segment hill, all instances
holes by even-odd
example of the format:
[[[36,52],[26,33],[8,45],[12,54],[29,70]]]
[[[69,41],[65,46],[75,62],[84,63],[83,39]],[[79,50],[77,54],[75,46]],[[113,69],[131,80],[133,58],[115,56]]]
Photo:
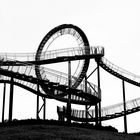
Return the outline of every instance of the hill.
[[[62,125],[56,124],[46,124],[40,123],[42,124],[36,123],[33,124],[33,120],[32,123],[28,124],[28,125],[24,122],[20,123],[20,126],[18,123],[14,124],[6,125],[1,125],[0,130],[0,140],[67,140],[65,139],[70,140],[139,140],[140,138],[140,136],[132,135],[128,134],[124,134],[113,131],[105,130],[100,130],[85,128],[83,126],[79,127],[73,125],[69,126]]]

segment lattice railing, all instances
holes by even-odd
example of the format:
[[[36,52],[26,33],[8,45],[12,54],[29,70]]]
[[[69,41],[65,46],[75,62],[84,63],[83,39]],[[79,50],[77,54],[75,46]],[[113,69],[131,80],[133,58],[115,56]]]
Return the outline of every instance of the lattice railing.
[[[61,72],[59,72],[55,70],[48,69],[44,67],[41,67],[40,69],[40,73],[42,73],[42,79],[44,80],[48,80],[55,83],[59,83],[61,85],[67,85],[68,87],[68,78],[66,77],[67,75]],[[15,62],[22,63],[22,65],[14,66],[16,65],[11,66],[13,65],[7,66],[1,66],[1,68],[6,70],[11,71],[18,73],[27,75],[28,76],[36,78],[35,70],[35,66],[34,65],[30,65],[19,61],[15,61],[14,59]],[[98,94],[98,89],[96,85],[92,84],[89,84],[96,90],[92,90],[92,89],[89,85],[87,88],[87,93],[88,93],[99,98],[100,96],[100,94]],[[27,83],[25,84],[32,86],[33,89],[33,86],[36,90],[37,86],[32,83],[26,82],[25,83],[22,81],[20,80],[16,80],[23,84]],[[85,91],[85,87],[84,84],[79,84],[81,85],[77,88],[80,90],[81,90]],[[84,100],[84,99],[80,97],[72,96],[73,99],[78,100]],[[74,79],[73,77],[72,82],[74,82],[75,77]],[[7,59],[7,61],[13,61],[8,59]],[[5,61],[6,61],[6,59],[2,60]],[[58,93],[61,94],[61,93],[62,92]],[[67,98],[67,97],[68,96],[64,97]]]
[[[59,57],[65,56],[69,57],[70,56],[74,56],[78,55],[81,56],[86,54],[85,52],[87,51],[84,47],[84,46],[82,47],[66,48],[65,49],[53,50],[42,52],[42,53],[40,57],[41,57],[41,60],[48,59],[53,59]],[[22,61],[34,61],[35,59],[35,57],[36,53],[0,53],[0,59],[4,58],[6,59],[10,59]],[[90,55],[99,54],[104,54],[104,48],[101,46],[94,46],[89,48],[91,49],[89,50],[89,49],[87,50],[90,51],[90,54]]]
[[[101,60],[103,64],[104,64],[109,68],[115,72],[123,76],[124,77],[125,77],[138,83],[140,83],[140,76],[139,76],[128,71],[122,68],[121,68],[118,66],[114,64],[105,58],[103,56]]]
[[[106,117],[108,115],[115,115],[115,114],[124,112],[124,107],[123,103],[119,103],[117,104],[105,107],[104,106],[101,110],[101,117]],[[138,98],[136,99],[130,100],[126,102],[126,111],[130,110],[130,111],[136,108],[140,107],[140,98]],[[71,115],[78,118],[86,118],[86,112],[87,111],[83,110],[72,109],[71,111]],[[93,109],[91,110],[89,110],[88,113],[90,114],[89,118],[91,118],[92,115],[92,118],[95,118],[95,110]],[[59,110],[62,112],[65,110],[67,109],[63,107],[64,108],[59,107]]]

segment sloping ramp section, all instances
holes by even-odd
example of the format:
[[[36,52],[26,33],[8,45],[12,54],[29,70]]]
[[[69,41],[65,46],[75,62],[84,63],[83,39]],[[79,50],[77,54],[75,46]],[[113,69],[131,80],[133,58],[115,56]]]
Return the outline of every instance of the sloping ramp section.
[[[111,74],[125,81],[137,86],[140,86],[140,76],[134,74],[128,71],[123,69],[116,65],[111,62],[104,57],[102,57],[99,61],[99,65],[105,70]]]
[[[21,64],[22,65],[15,66],[15,64],[17,61],[13,61],[13,64],[14,65],[6,66],[1,66],[0,69],[1,74],[7,77],[13,77],[16,82],[23,85],[25,84],[25,86],[30,88],[31,85],[32,89],[37,89],[37,84],[39,83],[43,86],[46,91],[41,93],[47,94],[49,98],[51,98],[66,102],[67,102],[67,95],[66,97],[60,96],[62,92],[64,92],[68,94],[70,91],[73,94],[72,99],[74,103],[87,104],[91,104],[95,97],[95,102],[93,102],[93,104],[94,104],[100,100],[98,96],[97,98],[97,92],[90,92],[86,93],[81,89],[77,89],[69,88],[66,83],[66,85],[63,85],[61,82],[57,83],[55,82],[57,81],[50,81],[44,77],[43,79],[39,79],[36,77],[35,70],[35,66],[33,65],[28,65],[25,63],[18,61],[19,64],[20,62]],[[58,79],[56,73],[55,75],[51,72],[52,73],[47,73],[43,67],[41,70],[41,73],[44,73],[44,70],[46,74],[43,76],[49,75],[53,78],[54,78]],[[5,61],[9,61],[8,58],[7,60],[3,60]],[[61,75],[62,80],[64,80],[62,76]],[[83,86],[79,87],[82,88],[82,87]],[[12,63],[12,60],[10,60],[11,61]]]
[[[124,108],[123,103],[120,103],[105,107],[104,106],[101,110],[101,116],[100,120],[104,121],[107,120],[117,118],[125,115],[123,114],[127,114],[126,115],[134,113],[140,111],[140,98],[136,98],[138,99],[134,99],[126,102],[126,112],[124,112]],[[86,111],[84,110],[80,110],[72,109],[71,114],[71,118],[75,121],[88,122],[86,121],[91,122],[92,122],[96,121],[95,116],[95,110],[93,109],[94,110],[89,110],[88,113],[88,118],[86,118]],[[60,107],[57,108],[58,115],[64,115],[65,118],[66,116],[66,108],[64,107],[62,108]]]

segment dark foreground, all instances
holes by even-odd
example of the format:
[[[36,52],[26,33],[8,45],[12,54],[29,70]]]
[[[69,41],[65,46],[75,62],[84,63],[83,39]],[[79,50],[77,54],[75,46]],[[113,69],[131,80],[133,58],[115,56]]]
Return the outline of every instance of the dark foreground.
[[[42,122],[41,124],[35,123],[33,122],[29,124],[30,123],[26,124],[25,121],[23,125],[23,123],[19,124],[12,124],[8,125],[0,126],[0,140],[140,140],[140,136],[133,135],[123,134],[116,132],[114,131],[116,130],[110,131],[109,131],[108,127],[107,130],[102,129],[102,130],[90,128],[91,129],[82,127],[84,126],[79,127],[73,125],[71,126],[62,125],[58,124],[59,125],[47,123],[43,124]]]

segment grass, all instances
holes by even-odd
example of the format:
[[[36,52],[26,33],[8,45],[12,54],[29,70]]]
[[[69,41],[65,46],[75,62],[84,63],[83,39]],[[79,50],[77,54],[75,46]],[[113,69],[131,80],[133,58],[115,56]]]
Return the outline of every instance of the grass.
[[[11,124],[1,125],[0,130],[0,140],[139,140],[140,138],[140,136],[130,135],[126,134],[122,134],[114,131],[98,130],[90,128],[91,129],[72,125],[70,126],[63,125],[57,124],[53,124],[46,122],[43,125],[43,122],[40,123],[33,121],[30,123],[28,121],[27,125],[24,120],[24,125],[23,122]]]

